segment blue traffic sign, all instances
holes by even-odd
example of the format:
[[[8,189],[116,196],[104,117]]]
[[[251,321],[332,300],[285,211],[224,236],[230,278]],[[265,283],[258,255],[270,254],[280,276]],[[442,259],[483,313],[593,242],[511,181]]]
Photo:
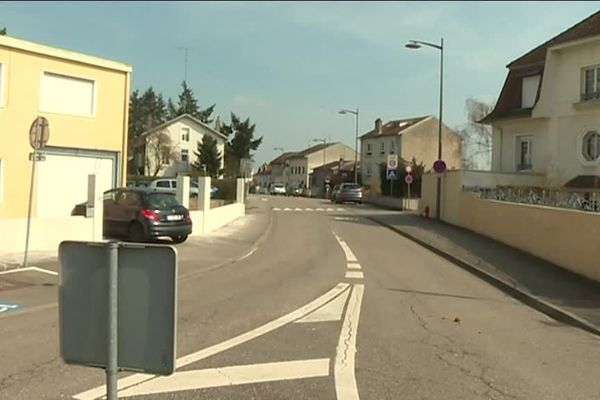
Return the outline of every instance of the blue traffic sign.
[[[439,174],[441,174],[445,172],[447,168],[446,163],[442,160],[438,160],[434,162],[433,167],[434,171]]]
[[[397,171],[394,169],[387,169],[386,176],[387,180],[396,180],[397,178]]]

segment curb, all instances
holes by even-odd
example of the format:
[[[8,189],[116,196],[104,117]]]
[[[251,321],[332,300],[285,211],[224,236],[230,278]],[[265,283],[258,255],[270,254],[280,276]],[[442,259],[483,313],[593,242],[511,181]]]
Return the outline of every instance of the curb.
[[[367,216],[362,216],[397,233],[462,268],[497,288],[526,305],[527,305],[562,323],[579,328],[600,337],[600,327],[570,312],[520,289],[516,286],[462,259],[436,247],[392,225],[379,220],[375,217]]]

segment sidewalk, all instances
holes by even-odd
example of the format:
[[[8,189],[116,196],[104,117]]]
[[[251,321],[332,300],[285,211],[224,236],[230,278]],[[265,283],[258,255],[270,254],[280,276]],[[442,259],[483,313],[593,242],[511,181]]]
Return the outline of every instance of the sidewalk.
[[[365,210],[361,214],[368,218],[420,243],[433,251],[479,276],[531,306],[561,321],[575,325],[600,335],[600,283],[589,280],[536,257],[496,241],[459,227],[429,219],[425,219],[413,213],[403,213],[380,210]]]

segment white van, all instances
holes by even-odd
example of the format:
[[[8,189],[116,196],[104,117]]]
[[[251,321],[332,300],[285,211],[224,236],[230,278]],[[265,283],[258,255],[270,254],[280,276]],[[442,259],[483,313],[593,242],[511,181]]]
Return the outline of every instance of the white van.
[[[176,192],[177,180],[175,179],[163,178],[165,179],[157,179],[151,182],[148,186],[148,188],[155,191],[172,193],[175,194]],[[193,197],[198,195],[198,183],[194,180],[190,180],[190,193]]]

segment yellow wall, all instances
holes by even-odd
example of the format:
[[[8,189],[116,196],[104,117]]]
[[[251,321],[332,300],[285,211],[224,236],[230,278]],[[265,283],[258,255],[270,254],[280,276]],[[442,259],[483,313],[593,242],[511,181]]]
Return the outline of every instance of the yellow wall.
[[[121,181],[125,183],[126,169],[126,135],[130,73],[86,64],[72,60],[62,59],[5,46],[0,43],[0,63],[4,64],[4,101],[0,111],[0,156],[4,169],[3,200],[0,204],[0,217],[9,218],[18,218],[25,217],[27,213],[28,195],[31,164],[28,160],[28,155],[32,150],[29,144],[28,134],[31,123],[39,115],[47,117],[50,125],[50,137],[48,145],[82,149],[117,151],[121,154]],[[39,112],[39,99],[41,78],[43,71],[57,73],[96,81],[96,115],[92,117],[83,117]],[[61,190],[58,183],[57,190]]]

